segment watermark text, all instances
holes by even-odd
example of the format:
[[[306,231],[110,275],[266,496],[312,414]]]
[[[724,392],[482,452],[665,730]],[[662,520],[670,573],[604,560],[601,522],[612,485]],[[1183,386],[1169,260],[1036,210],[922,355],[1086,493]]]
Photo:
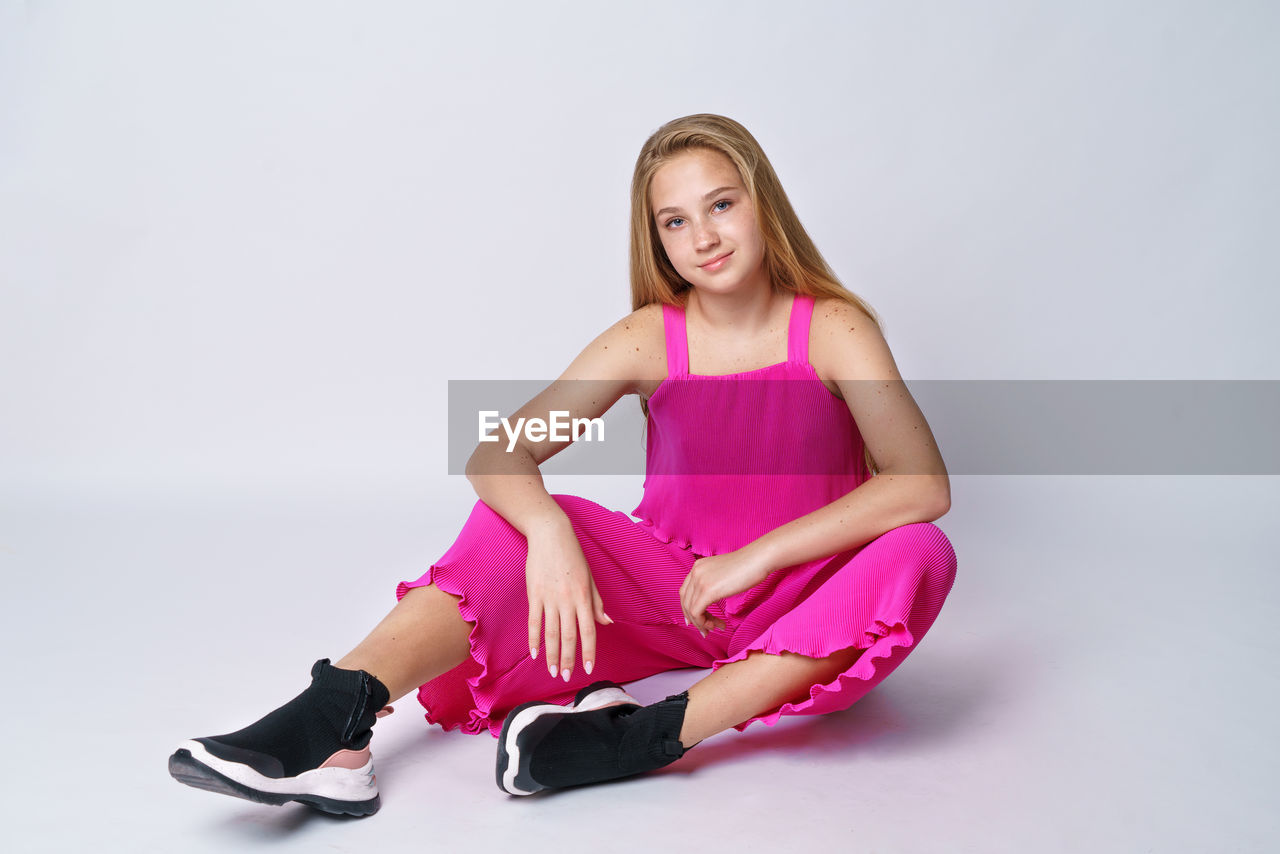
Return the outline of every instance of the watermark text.
[[[498,410],[480,410],[479,414],[479,442],[500,442],[500,436],[494,430],[500,426],[507,437],[507,453],[513,452],[522,430],[529,442],[604,441],[604,423],[602,418],[570,418],[567,410],[550,410],[550,422],[540,418],[518,418],[513,426],[507,417],[499,417]]]

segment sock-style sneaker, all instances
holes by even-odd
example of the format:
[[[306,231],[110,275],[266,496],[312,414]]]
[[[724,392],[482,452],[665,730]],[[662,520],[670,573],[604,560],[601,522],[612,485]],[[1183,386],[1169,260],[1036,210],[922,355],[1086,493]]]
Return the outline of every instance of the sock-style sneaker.
[[[388,689],[368,672],[337,669],[325,658],[312,666],[312,684],[297,697],[248,727],[229,734],[184,740],[169,760],[170,776],[189,786],[274,805],[295,801],[335,814],[371,815],[381,807],[369,747],[374,720],[390,712]]]
[[[618,708],[639,709],[641,705],[617,683],[605,680],[596,682],[580,690],[569,707],[538,701],[524,703],[513,708],[506,718],[499,738],[496,775],[498,787],[511,794],[522,795],[532,794],[544,787],[533,781],[529,774],[530,748],[540,740],[564,715],[582,713],[596,710],[611,703],[623,703]]]
[[[670,764],[686,752],[678,738],[688,700],[687,691],[643,708],[619,686],[610,682],[599,682],[580,691],[572,707],[530,702],[514,709],[504,723],[498,746],[497,778],[499,787],[512,795],[529,795],[541,790],[601,782],[648,771]]]

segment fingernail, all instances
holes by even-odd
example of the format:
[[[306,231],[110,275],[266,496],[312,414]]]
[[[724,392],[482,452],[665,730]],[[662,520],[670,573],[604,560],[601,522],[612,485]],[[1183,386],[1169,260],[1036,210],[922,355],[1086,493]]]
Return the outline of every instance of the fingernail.
[[[531,647],[530,651],[531,653],[531,659],[536,660],[537,656],[537,649]]]
[[[570,670],[566,668],[567,669],[563,669],[561,674],[564,681],[568,683],[570,676]]]
[[[584,664],[584,668],[587,675],[591,675],[593,668],[593,661],[586,661]]]
[[[556,671],[553,665],[549,665],[549,673],[552,678],[556,678]]]

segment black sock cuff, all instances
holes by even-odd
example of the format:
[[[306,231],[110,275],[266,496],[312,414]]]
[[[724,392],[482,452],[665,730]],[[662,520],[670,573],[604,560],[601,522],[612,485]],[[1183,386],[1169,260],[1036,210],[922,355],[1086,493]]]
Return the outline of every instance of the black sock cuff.
[[[665,765],[681,757],[686,751],[679,738],[689,698],[687,691],[668,698],[649,707],[652,711],[654,718],[654,737],[650,742],[650,756]]]
[[[333,719],[333,724],[341,728],[340,739],[345,746],[361,748],[368,743],[367,735],[376,720],[376,713],[389,702],[389,691],[379,679],[366,671],[340,669],[332,666],[327,659],[322,659],[313,664],[311,690],[320,695],[337,696],[345,699],[330,708],[334,711],[341,710],[341,720]]]
[[[317,688],[354,692],[367,692],[373,701],[377,701],[377,710],[386,705],[389,700],[389,691],[379,679],[366,671],[341,669],[331,665],[329,659],[321,659],[314,664],[311,673],[313,686]]]

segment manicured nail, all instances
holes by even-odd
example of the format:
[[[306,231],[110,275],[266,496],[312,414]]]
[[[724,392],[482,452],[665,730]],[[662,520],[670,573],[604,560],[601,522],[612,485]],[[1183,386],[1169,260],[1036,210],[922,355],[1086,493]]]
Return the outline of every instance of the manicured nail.
[[[570,676],[570,670],[566,668],[567,669],[563,669],[561,674],[564,681],[568,683]]]
[[[584,662],[584,668],[587,675],[591,675],[593,668],[593,662],[589,660]]]
[[[552,678],[556,678],[556,671],[553,665],[549,665],[549,673]]]
[[[536,660],[537,656],[537,649],[532,647],[531,648],[531,659]]]

